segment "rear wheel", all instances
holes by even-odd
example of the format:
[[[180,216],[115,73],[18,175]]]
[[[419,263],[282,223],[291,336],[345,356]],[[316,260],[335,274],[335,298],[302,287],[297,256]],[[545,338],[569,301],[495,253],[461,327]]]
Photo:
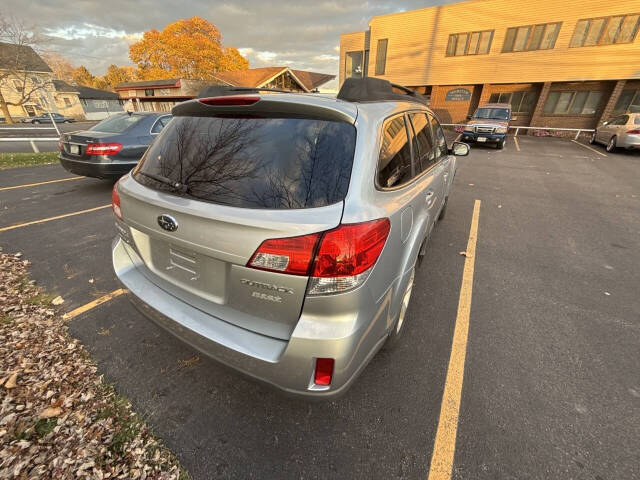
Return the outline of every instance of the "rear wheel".
[[[609,142],[606,147],[606,151],[611,153],[615,151],[617,147],[616,145],[617,139],[616,141],[616,136],[612,136]]]
[[[589,143],[593,145],[594,144],[596,144],[596,131],[594,131],[590,139]]]
[[[32,124],[39,124],[42,123],[38,120],[34,120],[33,119]]]
[[[63,124],[64,123],[71,123],[71,121],[69,120],[64,120]]]
[[[415,266],[411,272],[410,277],[402,297],[400,312],[393,326],[385,345],[385,349],[392,349],[396,347],[402,334],[405,325],[406,315],[410,301],[415,277]]]

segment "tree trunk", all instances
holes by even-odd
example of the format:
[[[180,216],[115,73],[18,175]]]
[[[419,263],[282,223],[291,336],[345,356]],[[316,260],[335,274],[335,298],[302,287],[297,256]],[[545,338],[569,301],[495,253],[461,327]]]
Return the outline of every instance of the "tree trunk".
[[[8,124],[12,124],[14,123],[9,111],[8,107],[4,98],[1,91],[0,92],[0,110],[5,118],[6,123]]]

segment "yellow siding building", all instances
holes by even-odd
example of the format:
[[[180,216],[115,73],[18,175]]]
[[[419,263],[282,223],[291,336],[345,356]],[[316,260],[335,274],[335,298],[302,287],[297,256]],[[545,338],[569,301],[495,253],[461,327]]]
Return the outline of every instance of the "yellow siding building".
[[[463,2],[374,17],[366,31],[343,34],[340,38],[340,84],[348,77],[368,75],[411,87],[430,97],[431,105],[445,123],[461,122],[480,104],[491,101],[510,102],[517,116],[516,124],[538,126],[588,128],[616,113],[627,111],[640,111],[640,43],[638,32],[640,24],[640,0],[541,0],[536,2],[517,0],[472,0]]]

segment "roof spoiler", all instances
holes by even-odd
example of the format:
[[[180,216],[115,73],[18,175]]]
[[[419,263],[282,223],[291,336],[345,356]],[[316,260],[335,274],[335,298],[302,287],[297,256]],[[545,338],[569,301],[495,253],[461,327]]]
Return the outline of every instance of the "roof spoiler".
[[[212,86],[203,89],[196,99],[188,100],[177,104],[172,108],[171,112],[174,117],[185,116],[202,117],[229,116],[266,117],[280,118],[284,116],[288,118],[300,118],[346,122],[352,124],[355,120],[357,113],[357,108],[350,112],[346,109],[335,108],[332,104],[309,103],[303,95],[290,95],[286,96],[272,95],[257,95],[263,91],[278,91],[273,89],[216,86]]]
[[[241,94],[266,92],[289,93],[297,93],[286,90],[270,88],[249,87],[221,85],[208,85],[201,90],[196,98],[201,98],[216,97]]]
[[[363,78],[349,78],[345,80],[337,96],[338,99],[351,102],[372,102],[388,100],[403,101],[415,101],[428,106],[427,100],[421,95],[404,86],[394,84],[386,80],[369,77]],[[400,90],[404,93],[399,93],[394,90]]]

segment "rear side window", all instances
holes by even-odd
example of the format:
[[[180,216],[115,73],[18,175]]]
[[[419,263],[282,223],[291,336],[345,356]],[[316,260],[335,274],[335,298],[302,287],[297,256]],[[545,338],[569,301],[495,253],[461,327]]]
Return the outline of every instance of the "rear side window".
[[[167,116],[159,117],[152,127],[151,133],[156,134],[161,132],[162,130],[168,123],[172,117],[169,115]]]
[[[130,127],[142,120],[144,117],[141,115],[136,115],[134,114],[130,115],[125,113],[112,116],[100,122],[89,129],[89,130],[109,133],[122,133]]]
[[[352,167],[356,135],[355,127],[349,123],[322,120],[293,118],[201,117],[179,117],[172,119],[146,153],[135,175],[136,180],[148,187],[174,193],[171,186],[144,175],[146,173],[184,184],[182,194],[205,201],[242,208],[295,209],[326,206],[342,201],[346,195]]]
[[[416,161],[416,169],[420,171],[424,171],[428,169],[437,162],[438,152],[434,146],[434,142],[428,116],[424,113],[411,113],[410,118],[416,137],[417,150],[414,154]]]
[[[411,152],[404,120],[404,116],[400,115],[388,121],[385,125],[383,131],[381,151],[378,166],[378,184],[384,188],[390,188],[398,186],[409,181],[412,177],[411,160]]]
[[[435,145],[435,150],[438,158],[445,157],[448,153],[448,148],[446,138],[442,129],[442,128],[437,120],[433,115],[429,114]]]

